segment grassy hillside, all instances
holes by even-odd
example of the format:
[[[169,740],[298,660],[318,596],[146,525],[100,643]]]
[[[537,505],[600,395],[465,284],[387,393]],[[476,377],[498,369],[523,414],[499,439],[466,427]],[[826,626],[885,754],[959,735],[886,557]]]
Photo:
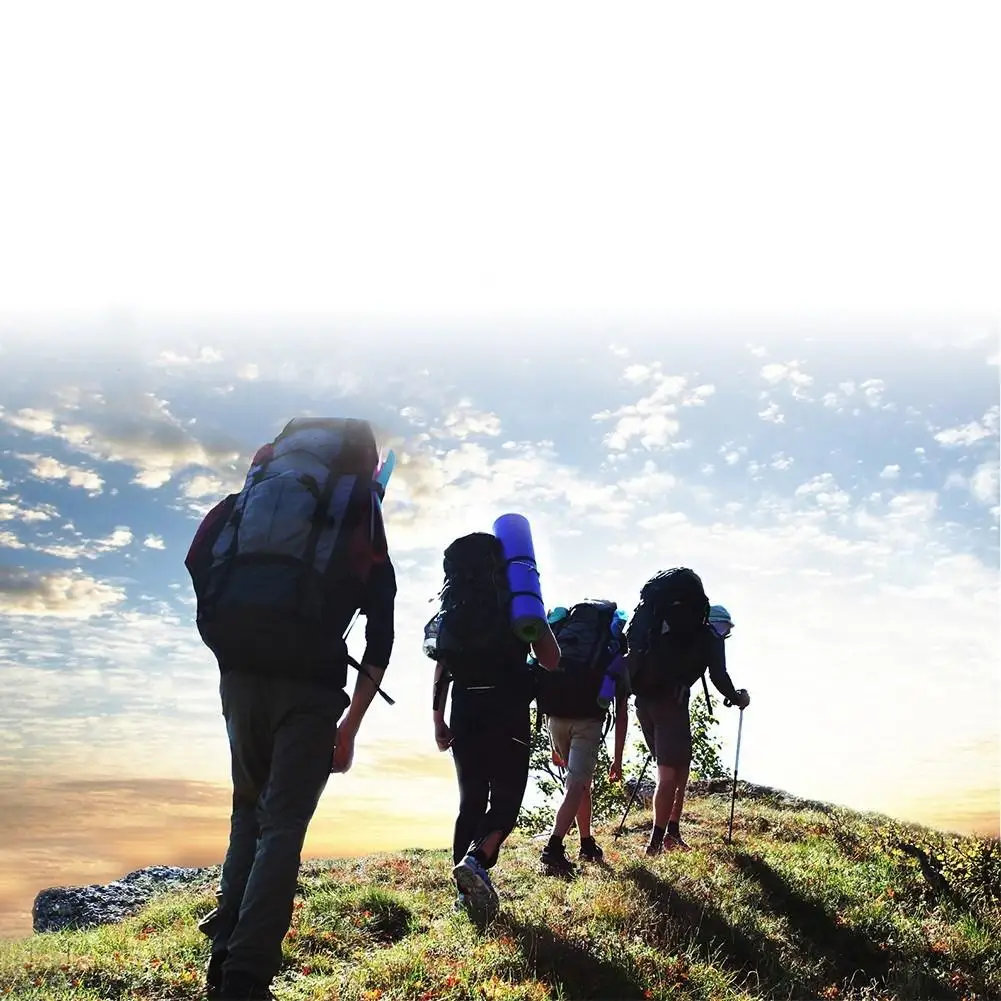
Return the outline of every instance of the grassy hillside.
[[[483,930],[452,910],[454,892],[445,851],[423,851],[304,865],[293,927],[286,941],[287,966],[274,988],[278,997],[291,1000],[488,999],[495,1001],[594,998],[734,998],[981,999],[1001,997],[1001,852],[997,841],[960,838],[816,804],[793,803],[751,786],[739,797],[732,846],[725,844],[729,799],[725,792],[691,797],[684,833],[695,850],[647,860],[642,853],[650,814],[631,814],[623,837],[613,842],[614,827],[602,833],[607,859],[570,882],[543,877],[536,868],[540,844],[516,833],[495,873],[503,907],[496,921]],[[66,1000],[200,998],[207,943],[194,922],[214,905],[209,893],[163,897],[120,926],[44,935],[0,945],[0,998]]]

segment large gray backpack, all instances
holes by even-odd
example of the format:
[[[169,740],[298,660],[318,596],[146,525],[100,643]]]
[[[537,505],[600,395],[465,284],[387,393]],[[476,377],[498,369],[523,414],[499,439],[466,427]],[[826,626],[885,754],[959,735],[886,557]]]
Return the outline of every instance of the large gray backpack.
[[[298,418],[290,421],[276,439],[257,452],[241,490],[213,542],[205,586],[199,598],[198,624],[206,643],[214,649],[224,640],[227,627],[259,633],[265,627],[291,634],[298,630],[322,629],[327,602],[339,586],[348,587],[365,578],[373,562],[383,556],[385,539],[381,519],[381,485],[374,479],[379,459],[378,447],[371,426],[363,420]]]

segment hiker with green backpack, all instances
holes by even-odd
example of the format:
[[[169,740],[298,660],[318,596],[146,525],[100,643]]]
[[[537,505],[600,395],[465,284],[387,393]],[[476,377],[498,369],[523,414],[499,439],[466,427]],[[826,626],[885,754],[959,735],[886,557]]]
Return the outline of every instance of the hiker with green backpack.
[[[199,526],[185,561],[197,596],[197,630],[218,661],[222,710],[230,746],[233,789],[229,843],[221,873],[217,907],[198,924],[213,945],[206,975],[208,997],[222,1001],[264,1001],[273,997],[269,985],[282,964],[282,943],[290,925],[305,834],[330,775],[350,770],[357,732],[376,692],[392,703],[379,686],[394,647],[395,572],[388,553],[380,506],[387,476],[369,423],[352,419],[294,419],[253,457],[243,488],[214,507]],[[351,624],[358,613],[366,615],[366,648],[361,664],[350,657],[345,641]],[[349,663],[360,672],[352,698],[346,692]]]
[[[530,644],[514,632],[511,622],[512,593],[505,578],[507,565],[500,542],[494,534],[476,532],[454,540],[444,552],[445,583],[440,595],[441,608],[425,627],[424,654],[434,661],[433,718],[438,750],[452,752],[459,788],[459,807],[453,835],[453,877],[457,886],[456,908],[469,907],[485,917],[495,912],[499,901],[489,873],[496,864],[500,848],[515,826],[528,783],[531,739],[530,704],[535,697],[534,678],[526,661],[531,650],[546,671],[558,668],[560,650],[543,617],[540,636]],[[451,684],[451,714],[446,724],[445,705]]]
[[[710,605],[700,577],[693,570],[681,567],[655,574],[644,586],[627,631],[629,647],[626,660],[630,686],[636,700],[637,715],[649,753],[657,765],[653,830],[645,853],[655,855],[665,850],[688,849],[680,833],[680,820],[692,756],[692,737],[689,710],[691,686],[704,677],[707,670],[711,681],[728,703],[745,709],[751,701],[746,690],[736,690],[726,669],[724,639],[732,626],[727,612],[710,622]]]
[[[626,613],[610,600],[587,599],[568,608],[559,607],[549,612],[549,622],[560,648],[559,671],[542,673],[538,681],[537,711],[546,718],[555,763],[567,769],[564,797],[555,817],[552,832],[540,858],[544,871],[551,875],[568,876],[577,868],[567,856],[564,840],[576,820],[580,838],[579,859],[598,863],[604,857],[591,832],[591,789],[601,745],[607,734],[610,707],[614,704],[615,750],[609,777],[614,781],[621,778],[622,760],[628,727],[628,680],[624,667]]]

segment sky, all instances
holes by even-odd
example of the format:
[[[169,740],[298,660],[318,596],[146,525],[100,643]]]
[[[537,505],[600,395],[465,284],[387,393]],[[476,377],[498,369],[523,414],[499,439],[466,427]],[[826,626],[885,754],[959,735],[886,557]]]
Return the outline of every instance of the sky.
[[[438,4],[329,11],[298,5],[269,12],[223,4],[153,13],[148,7],[6,7],[0,17],[0,123],[8,152],[0,162],[0,643],[6,697],[0,702],[0,933],[26,933],[32,896],[44,886],[110,879],[140,865],[215,863],[226,849],[228,760],[214,660],[198,639],[183,556],[203,512],[242,481],[251,453],[295,415],[365,416],[400,457],[384,506],[399,585],[396,646],[385,685],[398,704],[372,703],[349,775],[332,777],[307,840],[307,855],[447,844],[456,798],[450,758],[435,750],[430,718],[431,665],[419,650],[448,541],[514,510],[531,519],[547,605],[608,596],[631,610],[647,577],[668,565],[692,565],[737,623],[727,649],[733,681],[751,691],[739,761],[743,779],[958,830],[999,834],[999,463],[998,154],[990,129],[1000,74],[988,46],[988,7],[967,4],[944,15],[867,6],[864,29],[843,11],[774,5],[718,11],[506,5],[502,13]],[[723,710],[724,760],[734,760],[737,712]]]

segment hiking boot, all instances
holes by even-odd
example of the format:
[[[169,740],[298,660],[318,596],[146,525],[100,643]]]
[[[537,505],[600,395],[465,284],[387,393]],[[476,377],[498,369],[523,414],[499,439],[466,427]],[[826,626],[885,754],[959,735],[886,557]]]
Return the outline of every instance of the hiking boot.
[[[652,839],[648,844],[645,851],[646,855],[651,857],[661,854],[664,850],[664,842],[658,839],[656,840]]]
[[[206,996],[209,1001],[217,1001],[222,998],[223,974],[223,965],[227,957],[227,951],[223,951],[212,954],[206,968]]]
[[[240,971],[232,971],[224,975],[219,1001],[276,1001],[268,982],[259,980],[250,974]]]
[[[487,871],[473,855],[467,855],[453,870],[453,876],[466,902],[487,913],[494,911],[498,905],[498,896]]]
[[[681,838],[680,834],[669,834],[665,837],[663,851],[692,851],[691,847]]]
[[[566,855],[565,847],[562,841],[555,843],[551,841],[546,845],[541,855],[540,861],[550,875],[569,875],[575,871],[575,865]]]
[[[467,910],[468,903],[466,895],[460,891],[457,895],[453,903],[453,910],[458,913]]]
[[[596,843],[593,837],[581,838],[581,840],[579,856],[581,860],[593,862],[601,862],[603,859],[603,851]]]

